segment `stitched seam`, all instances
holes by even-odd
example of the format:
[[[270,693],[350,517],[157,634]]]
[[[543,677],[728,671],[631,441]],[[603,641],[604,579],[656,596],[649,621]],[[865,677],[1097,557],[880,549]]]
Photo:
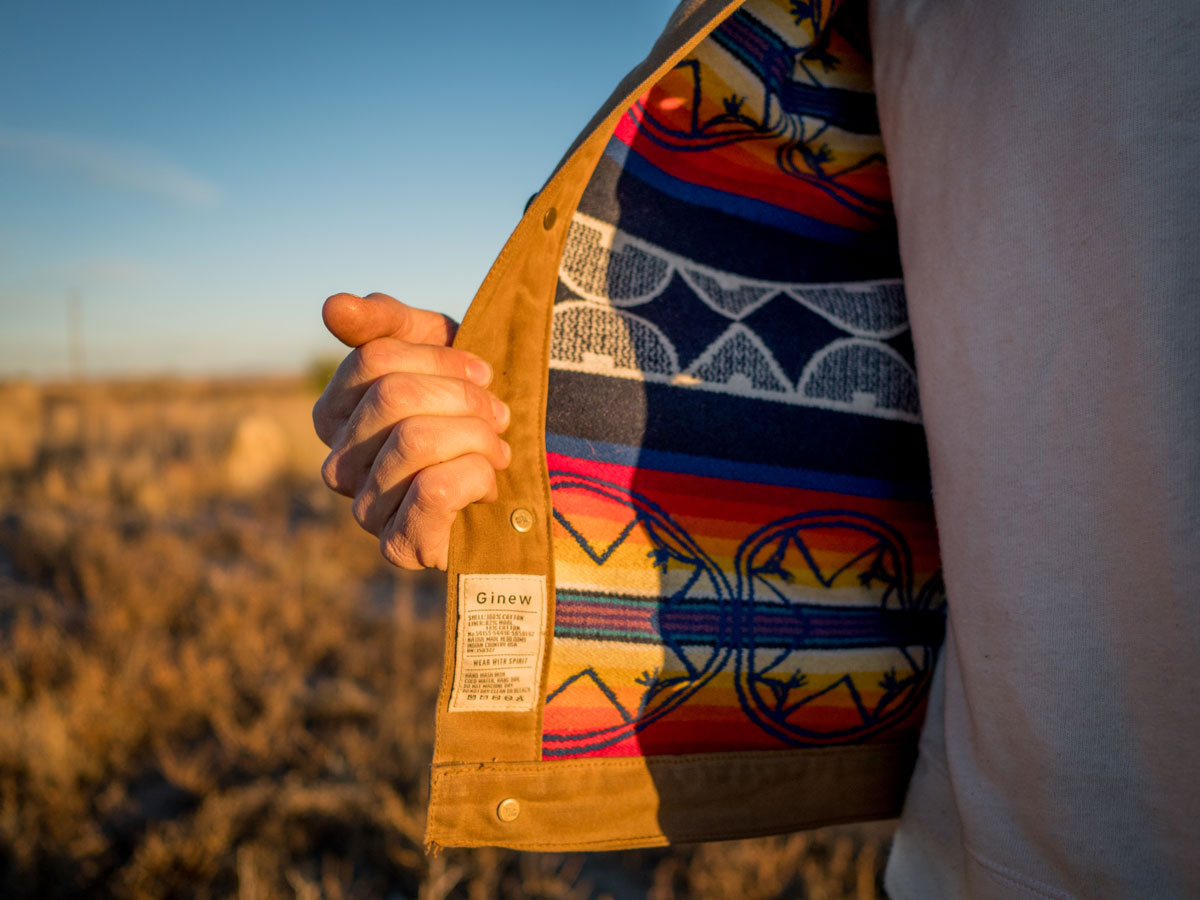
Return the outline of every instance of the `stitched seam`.
[[[969,855],[982,867],[1001,879],[1050,900],[1078,900],[1076,895],[1041,882],[1024,875],[1011,868],[1000,863],[989,859],[964,842],[964,847]]]
[[[558,262],[554,268],[553,282],[548,286],[549,302],[542,304],[545,317],[540,364],[539,400],[538,413],[540,426],[538,451],[539,477],[541,488],[542,522],[544,549],[543,569],[546,573],[546,599],[547,616],[544,622],[535,703],[535,730],[532,739],[531,755],[536,759],[543,758],[544,714],[550,669],[549,664],[554,642],[554,628],[557,611],[556,574],[553,544],[553,503],[549,478],[545,436],[548,407],[548,383],[553,327],[553,313],[557,276],[563,256],[571,217],[565,214],[561,234],[556,242],[554,256]],[[592,179],[590,173],[583,185]],[[576,208],[581,197],[574,201]]]
[[[496,843],[516,849],[556,850],[583,847],[595,847],[610,846],[620,848],[634,843],[653,842],[666,842],[667,838],[662,831],[640,835],[585,841],[572,840],[555,842],[518,840],[510,844],[502,844],[503,837]],[[753,837],[773,835],[789,830],[795,830],[811,827],[805,820],[757,829],[736,829],[738,837]],[[670,839],[671,843],[722,840],[730,839],[730,831],[706,830],[675,835]],[[820,820],[826,825],[850,824],[869,820],[858,815]]]
[[[455,550],[456,541],[452,539],[448,548],[446,622],[446,640],[443,651],[442,676],[435,713],[434,751],[442,743],[447,724],[443,717],[448,711],[454,676],[454,657],[457,646],[456,633],[458,606],[458,568]],[[492,305],[498,292],[497,286],[504,278],[514,257],[532,241],[533,218],[526,212],[502,247],[464,316],[451,346],[456,346],[465,326],[472,327],[474,319],[482,315],[481,308]],[[456,601],[452,606],[449,602],[451,593]],[[453,609],[455,620],[451,623],[450,616]]]
[[[747,751],[746,755],[730,754],[707,754],[702,758],[631,758],[627,760],[585,760],[576,762],[556,761],[539,761],[527,763],[448,763],[436,765],[442,776],[472,775],[484,773],[498,775],[544,774],[561,771],[597,769],[601,770],[646,769],[673,767],[702,767],[741,761],[753,762],[760,767],[794,767],[797,756],[806,755],[817,757],[839,757],[851,759],[868,759],[879,756],[892,755],[908,745],[902,744],[887,744],[880,747],[830,750],[817,749],[796,751],[781,759],[756,759],[752,754],[759,751]]]

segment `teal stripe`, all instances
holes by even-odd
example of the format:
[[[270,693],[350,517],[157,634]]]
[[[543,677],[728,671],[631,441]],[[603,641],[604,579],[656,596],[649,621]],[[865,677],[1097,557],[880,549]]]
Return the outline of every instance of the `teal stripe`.
[[[556,591],[556,598],[561,601],[574,602],[581,602],[606,605],[625,606],[635,608],[656,607],[662,605],[669,598],[663,597],[633,598],[568,591]],[[689,599],[687,601],[689,608],[700,607],[698,608],[710,607],[714,610],[720,610],[721,602],[715,599]]]

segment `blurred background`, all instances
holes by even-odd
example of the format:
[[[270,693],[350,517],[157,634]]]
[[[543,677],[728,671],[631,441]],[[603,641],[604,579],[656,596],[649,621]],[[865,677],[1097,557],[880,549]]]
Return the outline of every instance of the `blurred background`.
[[[670,850],[580,855],[475,851],[426,856],[421,839],[441,646],[443,586],[438,574],[412,575],[391,569],[317,474],[324,450],[311,432],[310,408],[343,350],[321,330],[319,304],[330,292],[379,290],[459,317],[528,200],[612,85],[645,54],[673,6],[672,0],[611,0],[601,8],[575,3],[324,3],[92,4],[10,0],[0,13],[0,896],[7,898],[674,898],[874,898],[890,832],[888,823]]]

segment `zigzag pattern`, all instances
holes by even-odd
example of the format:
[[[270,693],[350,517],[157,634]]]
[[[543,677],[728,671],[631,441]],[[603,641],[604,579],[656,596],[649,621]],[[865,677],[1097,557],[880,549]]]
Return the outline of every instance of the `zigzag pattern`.
[[[914,734],[944,628],[936,535],[929,501],[928,468],[887,173],[874,105],[865,2],[826,4],[750,0],[622,115],[569,225],[555,293],[546,414],[546,448],[553,512],[551,527],[556,599],[542,720],[544,758],[714,753],[899,740]]]
[[[914,559],[904,535],[886,522],[856,510],[832,509],[788,514],[752,531],[737,545],[730,572],[674,517],[650,499],[618,484],[575,472],[550,471],[556,522],[583,557],[570,557],[561,545],[557,556],[565,562],[558,582],[555,634],[557,642],[582,641],[591,649],[578,663],[556,662],[547,699],[543,754],[549,757],[595,752],[622,744],[723,679],[733,687],[742,725],[787,745],[864,740],[902,718],[920,701],[943,625],[939,598],[929,590],[914,592]],[[605,570],[693,571],[665,597],[604,591]],[[669,650],[652,669],[623,671],[606,648],[621,647],[626,655],[639,646]],[[581,690],[591,696],[590,731],[554,726],[560,705],[580,702]],[[716,594],[690,591],[700,575],[706,575]],[[837,694],[838,715],[830,716],[828,705]],[[610,530],[628,516],[617,532]]]

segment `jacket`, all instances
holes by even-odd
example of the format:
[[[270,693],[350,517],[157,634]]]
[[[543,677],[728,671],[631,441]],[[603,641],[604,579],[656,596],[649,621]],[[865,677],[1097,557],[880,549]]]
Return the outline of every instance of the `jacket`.
[[[597,591],[588,605],[556,588],[556,557],[565,565],[556,541],[568,533],[594,564],[605,563],[635,524],[647,534],[649,566],[660,572],[708,557],[652,496],[590,471],[552,469],[547,460],[547,396],[557,331],[553,311],[567,239],[580,240],[580,202],[623,115],[742,4],[691,0],[678,7],[647,59],[625,78],[567,153],[502,250],[465,317],[454,343],[490,361],[496,373],[492,389],[513,408],[507,438],[515,452],[510,468],[498,474],[499,502],[464,509],[452,531],[448,576],[445,663],[438,704],[426,839],[430,847],[495,845],[528,850],[600,850],[752,836],[898,814],[911,770],[933,656],[941,641],[938,578],[908,544],[936,545],[931,518],[892,505],[894,518],[920,520],[907,536],[849,499],[780,519],[755,531],[737,550],[736,572],[709,571],[712,595],[689,605],[686,598],[701,570],[671,600],[647,605],[631,594]],[[825,636],[886,627],[901,651],[920,644],[921,659],[897,675],[895,666],[870,682],[840,677],[815,691],[820,675],[794,668],[785,679],[774,663],[758,663],[769,643],[753,630],[767,619],[813,638],[822,604],[809,605],[802,617],[790,616],[787,602],[748,601],[748,592],[771,572],[790,582],[780,563],[786,553],[808,555],[805,535],[819,533],[842,548],[846,562],[837,570],[865,590],[877,582],[902,586],[882,593],[881,609],[854,608],[875,623],[859,627],[831,613]],[[556,644],[566,646],[568,600],[593,611],[591,636],[602,619],[621,633],[620,651],[634,653],[642,631],[672,645],[685,670],[672,677],[652,666],[632,677],[640,692],[636,708],[593,667],[578,662],[569,678],[549,661]],[[679,710],[701,689],[715,691],[718,684],[746,711],[748,742],[725,741],[720,721],[685,721]],[[587,543],[572,524],[571,497],[582,498],[581,517],[596,503],[633,511],[629,524],[604,550]],[[590,691],[621,714],[612,723],[572,729],[570,717],[554,719],[547,711],[571,687]],[[836,718],[835,688],[863,718],[850,729],[796,725],[802,702],[828,700]],[[692,377],[667,367],[661,378],[680,386]],[[777,485],[761,491],[761,506],[784,490]],[[750,484],[742,501],[759,503]],[[829,17],[838,4],[817,4]],[[692,633],[710,627],[707,639]]]

